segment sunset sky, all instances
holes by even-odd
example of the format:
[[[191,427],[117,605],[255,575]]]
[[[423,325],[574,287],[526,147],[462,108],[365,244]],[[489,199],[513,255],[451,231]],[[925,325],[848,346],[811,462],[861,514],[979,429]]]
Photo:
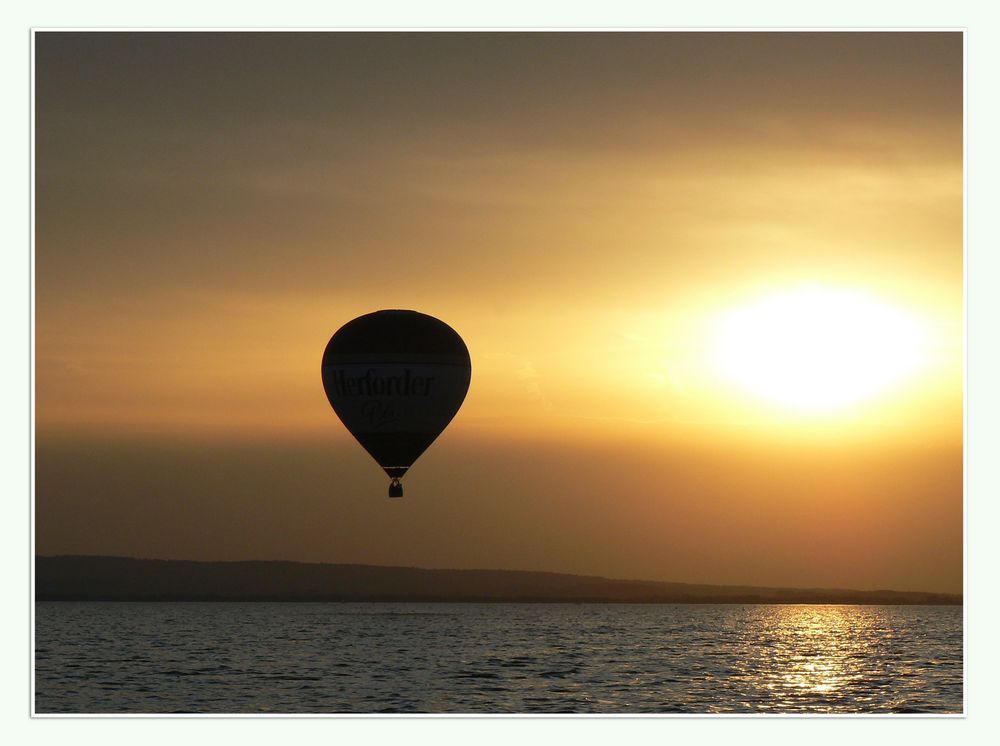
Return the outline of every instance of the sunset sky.
[[[36,552],[103,554],[186,559],[280,559],[465,568],[529,569],[672,581],[961,592],[962,584],[963,204],[962,35],[958,33],[404,33],[46,33],[35,35],[36,215]],[[357,315],[384,308],[412,308],[445,320],[463,336],[473,358],[472,388],[456,420],[407,475],[405,499],[386,500],[386,477],[330,411],[320,380],[320,358],[331,333]]]

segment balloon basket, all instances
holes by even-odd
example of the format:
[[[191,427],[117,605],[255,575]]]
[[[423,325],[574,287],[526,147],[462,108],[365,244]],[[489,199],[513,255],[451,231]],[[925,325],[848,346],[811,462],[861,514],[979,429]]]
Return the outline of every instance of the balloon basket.
[[[388,493],[388,498],[399,498],[403,497],[403,488],[399,479],[392,479],[389,486]]]

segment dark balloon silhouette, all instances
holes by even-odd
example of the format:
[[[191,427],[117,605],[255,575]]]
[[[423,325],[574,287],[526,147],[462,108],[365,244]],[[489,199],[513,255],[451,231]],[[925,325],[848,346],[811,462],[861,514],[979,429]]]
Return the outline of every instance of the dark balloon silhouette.
[[[465,343],[451,327],[436,318],[410,310],[383,310],[358,317],[341,327],[328,342],[322,360],[322,381],[330,404],[345,426],[390,477],[389,497],[403,497],[401,478],[451,421],[464,401],[471,378],[471,360]]]

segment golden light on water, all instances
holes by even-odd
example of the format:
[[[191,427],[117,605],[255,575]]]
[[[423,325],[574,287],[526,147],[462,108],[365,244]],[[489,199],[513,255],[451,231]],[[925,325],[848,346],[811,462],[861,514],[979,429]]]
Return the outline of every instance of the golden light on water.
[[[861,636],[853,634],[851,626],[852,617],[845,616],[839,607],[806,610],[785,607],[782,620],[784,634],[797,639],[804,652],[793,657],[787,662],[779,676],[779,688],[801,692],[812,692],[826,694],[837,691],[861,675],[860,670],[852,670],[851,661],[864,653],[857,646]]]
[[[758,635],[747,659],[738,677],[747,680],[779,709],[795,710],[808,701],[814,710],[823,711],[825,701],[832,703],[847,695],[847,690],[861,682],[870,671],[866,670],[865,660],[870,651],[872,626],[880,627],[880,610],[846,606],[774,606],[768,612],[768,617],[754,633]],[[850,696],[863,696],[860,692]]]
[[[852,289],[808,286],[771,295],[721,314],[715,327],[714,366],[722,377],[762,397],[803,410],[824,411],[852,404],[884,392],[925,363],[927,336],[916,315],[883,302],[869,294]]]

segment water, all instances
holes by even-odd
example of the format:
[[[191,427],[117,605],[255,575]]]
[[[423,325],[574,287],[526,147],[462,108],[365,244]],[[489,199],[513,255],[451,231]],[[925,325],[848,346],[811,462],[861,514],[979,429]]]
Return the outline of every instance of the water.
[[[962,607],[859,606],[345,603],[37,603],[36,608],[36,713],[815,713],[962,712]]]

